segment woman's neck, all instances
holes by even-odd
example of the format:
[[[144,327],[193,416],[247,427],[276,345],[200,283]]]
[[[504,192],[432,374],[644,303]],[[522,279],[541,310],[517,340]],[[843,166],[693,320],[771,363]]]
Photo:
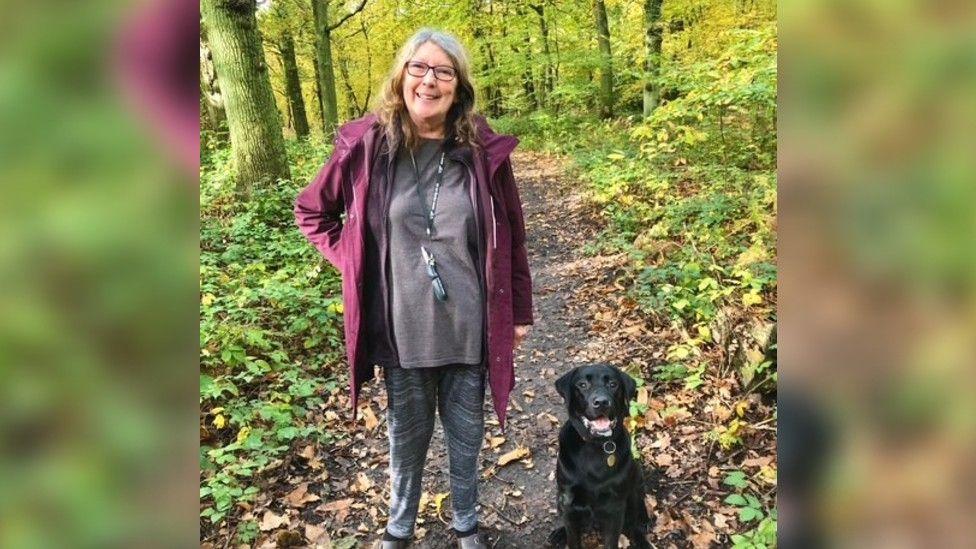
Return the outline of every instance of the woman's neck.
[[[419,121],[413,119],[414,126],[417,128],[418,136],[422,138],[433,139],[440,139],[444,138],[445,132],[445,123],[443,119],[435,122]]]

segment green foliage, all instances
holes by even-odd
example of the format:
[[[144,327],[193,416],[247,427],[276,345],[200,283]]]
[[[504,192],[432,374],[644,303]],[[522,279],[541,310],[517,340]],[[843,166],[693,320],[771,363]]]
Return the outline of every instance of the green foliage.
[[[342,358],[340,277],[304,239],[294,226],[291,205],[301,185],[283,180],[274,186],[256,188],[247,202],[235,202],[232,182],[225,177],[228,158],[225,149],[218,146],[204,150],[201,181],[200,338],[201,355],[200,398],[202,427],[213,431],[212,439],[200,445],[202,517],[216,523],[222,521],[235,503],[250,501],[259,492],[254,480],[298,439],[309,439],[328,444],[333,436],[306,418],[323,403],[322,395],[338,392],[342,373],[335,368]],[[293,169],[300,181],[307,181],[329,153],[324,147],[303,143],[289,146]],[[252,535],[251,530],[240,530],[242,539]]]
[[[631,257],[631,293],[644,312],[698,335],[669,349],[667,360],[655,367],[654,379],[664,382],[679,382],[696,389],[708,374],[700,353],[712,342],[710,325],[722,307],[733,307],[761,317],[772,317],[776,290],[775,239],[776,179],[776,30],[773,10],[763,3],[744,13],[721,3],[686,4],[665,2],[665,19],[681,19],[687,25],[684,31],[665,34],[658,85],[664,92],[660,106],[646,119],[634,116],[605,121],[541,110],[525,115],[503,117],[496,122],[502,130],[517,133],[525,146],[572,155],[578,176],[587,182],[591,199],[602,208],[609,227],[585,248],[591,253],[626,252]],[[763,380],[775,380],[775,363],[754,365]],[[737,435],[726,433],[725,444],[737,444]]]
[[[770,510],[768,516],[761,501],[752,491],[744,471],[734,471],[726,475],[723,484],[735,488],[736,492],[730,494],[724,499],[724,503],[734,506],[739,510],[739,521],[744,524],[758,521],[758,525],[752,530],[744,534],[737,534],[732,536],[734,547],[746,549],[763,549],[776,546],[776,518],[777,514],[775,509]]]
[[[733,549],[764,549],[777,547],[777,513],[776,509],[772,509],[767,517],[762,518],[757,526],[753,529],[743,534],[735,534],[730,537],[733,543]]]

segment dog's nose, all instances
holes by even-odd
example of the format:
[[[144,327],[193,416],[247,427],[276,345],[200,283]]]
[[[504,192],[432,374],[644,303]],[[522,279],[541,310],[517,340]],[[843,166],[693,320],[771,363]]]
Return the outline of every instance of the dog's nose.
[[[595,396],[591,399],[591,403],[594,409],[599,410],[604,410],[609,408],[610,402],[608,397],[602,396]]]

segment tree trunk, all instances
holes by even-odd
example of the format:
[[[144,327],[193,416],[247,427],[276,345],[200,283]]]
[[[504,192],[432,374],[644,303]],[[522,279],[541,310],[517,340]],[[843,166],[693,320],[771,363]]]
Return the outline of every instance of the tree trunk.
[[[256,0],[201,0],[201,12],[225,104],[230,133],[233,163],[238,194],[247,195],[256,183],[290,176],[280,119],[276,108],[255,14]]]
[[[643,91],[643,117],[649,117],[658,106],[660,98],[660,86],[658,80],[661,58],[662,37],[661,16],[663,0],[645,0],[644,10],[646,33],[645,38],[646,56],[644,65],[645,79]]]
[[[538,15],[542,40],[544,61],[543,74],[543,84],[542,88],[543,92],[542,103],[546,104],[546,96],[552,93],[554,86],[555,74],[550,50],[549,29],[544,10],[544,4],[529,5]]]
[[[319,81],[323,111],[323,126],[324,132],[327,137],[332,135],[338,123],[338,112],[334,69],[331,48],[331,30],[328,13],[329,0],[312,0],[313,6],[313,14],[316,32],[316,60],[319,71]]]
[[[593,0],[593,9],[599,46],[601,53],[600,103],[600,117],[608,118],[613,116],[613,80],[612,55],[610,41],[610,34],[605,4],[603,0]]]
[[[321,77],[318,62],[313,63],[315,70],[315,87],[316,93],[315,95],[319,110],[320,118],[323,128],[326,126],[325,121],[325,113],[322,100]]]
[[[350,119],[357,118],[357,113],[359,109],[358,103],[352,83],[348,72],[347,61],[340,56],[339,66],[346,96],[347,116]]]
[[[281,50],[284,66],[286,90],[294,124],[294,129],[298,138],[303,139],[309,135],[309,128],[296,59],[294,41],[291,33],[285,32],[282,39]]]
[[[226,123],[226,114],[217,79],[216,71],[213,64],[212,53],[206,41],[205,32],[201,28],[200,49],[200,85],[202,113],[205,109],[207,116],[207,128],[218,132]]]

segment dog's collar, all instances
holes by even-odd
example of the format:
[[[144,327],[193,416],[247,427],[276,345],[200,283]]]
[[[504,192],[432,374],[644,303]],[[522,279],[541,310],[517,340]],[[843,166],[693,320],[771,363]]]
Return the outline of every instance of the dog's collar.
[[[614,441],[608,440],[603,443],[602,448],[605,454],[607,454],[606,462],[609,467],[613,467],[616,463],[616,445]]]

